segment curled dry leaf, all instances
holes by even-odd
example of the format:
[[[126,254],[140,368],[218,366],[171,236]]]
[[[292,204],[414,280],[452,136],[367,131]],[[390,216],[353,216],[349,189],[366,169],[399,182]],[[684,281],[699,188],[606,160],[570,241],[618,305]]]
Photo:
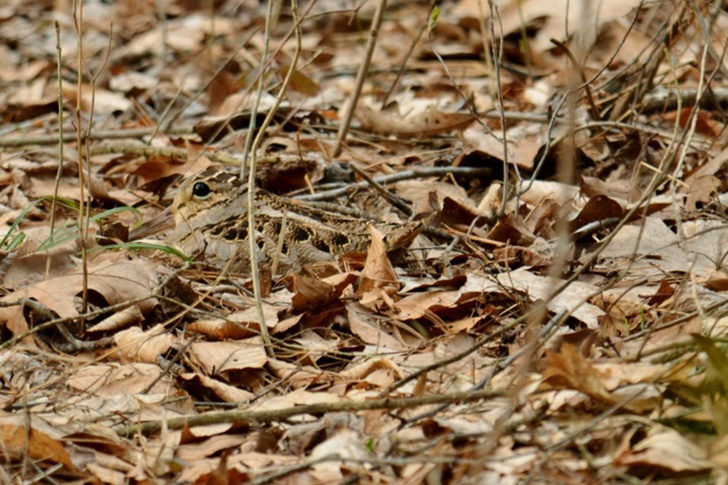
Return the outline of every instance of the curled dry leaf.
[[[362,271],[362,280],[358,290],[358,294],[364,296],[368,293],[378,289],[386,289],[394,292],[398,286],[398,278],[387,254],[387,249],[384,240],[384,235],[370,224],[369,229],[371,237],[371,242],[364,267]]]
[[[615,180],[604,180],[594,177],[586,176],[582,176],[580,186],[583,193],[588,196],[592,197],[598,195],[603,195],[631,202],[637,201],[641,195],[641,191],[635,180],[626,178]]]
[[[337,338],[324,338],[312,330],[304,330],[300,337],[293,339],[300,349],[298,352],[299,356],[297,361],[305,365],[315,365],[318,360],[336,351],[340,344]]]
[[[183,444],[178,448],[175,454],[176,458],[189,462],[194,462],[211,456],[224,450],[239,446],[245,442],[246,438],[245,434],[237,434],[233,433],[223,434],[228,429],[222,429],[219,434],[210,437],[201,441],[197,441]]]
[[[434,221],[451,226],[459,226],[466,230],[469,225],[479,216],[483,222],[488,217],[487,213],[478,211],[469,199],[460,200],[445,196],[442,201],[442,207]]]
[[[457,291],[428,291],[430,292],[416,293],[405,297],[395,303],[395,308],[398,312],[397,317],[404,320],[418,319],[428,314],[433,314],[439,311],[449,309],[456,308],[462,296],[461,292]]]
[[[91,334],[103,332],[109,332],[114,330],[128,327],[134,323],[142,321],[143,316],[138,307],[133,307],[127,308],[113,314],[87,329],[87,333]]]
[[[448,197],[466,206],[470,207],[474,206],[464,189],[460,186],[443,182],[415,180],[417,181],[404,181],[396,183],[396,192],[404,198],[413,203],[415,214],[427,214],[440,210],[442,206],[444,199]]]
[[[322,308],[336,300],[340,294],[334,286],[320,279],[306,275],[303,272],[291,274],[294,295],[292,299],[292,307],[295,312],[306,311]]]
[[[341,372],[341,376],[352,382],[359,381],[363,381],[381,388],[387,387],[395,381],[404,377],[405,374],[402,368],[390,359],[385,357],[379,358],[369,358],[363,361],[351,364],[346,369]]]
[[[248,309],[230,314],[226,318],[210,319],[199,319],[192,322],[188,325],[187,330],[220,340],[229,339],[241,339],[251,337],[259,334],[260,330],[260,317],[256,307],[250,307]],[[266,325],[271,333],[275,333],[282,330],[276,328],[279,322],[278,317],[279,306],[264,304],[263,309]]]
[[[617,465],[633,468],[640,467],[656,467],[677,474],[692,471],[709,470],[714,466],[708,459],[707,450],[695,444],[673,429],[661,426],[656,426],[650,430],[646,438],[638,442],[630,449],[624,451],[617,459]]]
[[[392,109],[385,111],[377,111],[365,106],[359,106],[356,115],[360,122],[362,130],[375,133],[405,137],[412,137],[429,136],[466,128],[474,119],[470,113],[448,113],[440,111],[434,106],[430,106],[421,113],[404,117]]]
[[[327,456],[336,455],[343,460],[349,459],[356,460],[368,460],[371,456],[370,451],[365,447],[366,439],[364,435],[352,429],[344,428],[339,428],[335,433],[317,445],[312,451],[310,456],[313,460]],[[343,461],[339,466],[342,470],[337,470],[325,461],[314,465],[313,476],[319,483],[323,483],[327,481],[340,481],[345,479],[345,475],[346,467]]]
[[[200,485],[213,484],[244,483],[251,481],[250,475],[246,470],[246,466],[239,464],[242,457],[241,455],[236,455],[233,460],[229,460],[230,454],[229,449],[224,451],[219,458],[209,459],[199,459],[191,461],[196,465],[187,468],[184,473],[180,478],[186,483],[194,483]],[[230,447],[238,440],[234,438],[227,440],[223,439]],[[211,446],[211,448],[219,448],[220,442]]]
[[[580,198],[580,192],[578,187],[573,186],[553,181],[535,180],[532,182],[524,182],[521,189],[528,189],[521,196],[522,201],[532,205],[537,206],[545,200],[552,200],[560,206],[566,206],[572,204]]]
[[[331,435],[339,429],[353,429],[363,432],[363,424],[361,418],[354,414],[340,412],[335,413],[328,413],[324,415],[319,419],[313,422],[307,423],[295,424],[288,428],[281,439],[281,447],[297,455],[303,455],[309,451],[313,446],[323,438]]]
[[[545,363],[546,367],[543,372],[545,382],[555,387],[578,390],[592,397],[608,403],[613,403],[614,399],[605,388],[602,375],[595,369],[591,362],[582,355],[578,347],[564,342],[558,352],[546,349]]]
[[[210,392],[224,402],[243,402],[251,400],[255,395],[238,387],[230,385],[205,375],[198,373],[188,373],[179,374],[178,378],[182,386],[192,395],[197,395],[203,392],[206,394]]]
[[[618,220],[622,218],[624,211],[620,204],[605,195],[597,195],[589,199],[589,200],[576,217],[569,222],[569,231],[574,232],[593,222],[612,220]]]

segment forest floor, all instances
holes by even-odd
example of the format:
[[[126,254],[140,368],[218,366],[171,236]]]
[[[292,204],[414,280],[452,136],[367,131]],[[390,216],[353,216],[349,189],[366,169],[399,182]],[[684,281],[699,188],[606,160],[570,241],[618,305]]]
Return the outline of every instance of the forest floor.
[[[3,0],[0,14],[0,483],[499,483],[726,483],[728,476],[728,268],[728,137],[725,130],[728,104],[728,13],[721,2],[616,0],[598,3],[559,0],[406,2],[319,0],[292,5],[284,1],[189,1]],[[222,266],[174,245],[169,207],[182,183],[203,170],[231,165],[249,167],[255,161],[251,184],[306,206],[321,201],[368,226],[375,220],[424,228],[402,257],[394,257],[376,229],[366,249],[280,270],[265,259],[258,265]],[[279,226],[283,244],[293,236]],[[248,212],[238,214],[243,233]]]

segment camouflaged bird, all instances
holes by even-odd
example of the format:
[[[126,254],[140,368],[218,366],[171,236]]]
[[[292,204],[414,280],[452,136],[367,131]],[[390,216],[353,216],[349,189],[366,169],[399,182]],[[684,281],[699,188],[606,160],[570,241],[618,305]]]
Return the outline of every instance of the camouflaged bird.
[[[361,219],[306,205],[298,201],[276,195],[262,189],[256,189],[254,200],[256,241],[260,251],[258,256],[263,263],[277,261],[279,269],[286,271],[308,263],[333,260],[337,255],[352,251],[366,251],[370,242],[369,225],[373,226],[385,235],[385,244],[390,254],[407,249],[422,228],[422,222],[411,222],[400,224]],[[249,247],[247,185],[240,180],[238,170],[216,168],[204,171],[182,184],[171,206],[176,225],[172,238],[186,254],[204,254],[203,259],[217,267],[222,267],[233,257],[231,268],[239,272],[249,269]]]

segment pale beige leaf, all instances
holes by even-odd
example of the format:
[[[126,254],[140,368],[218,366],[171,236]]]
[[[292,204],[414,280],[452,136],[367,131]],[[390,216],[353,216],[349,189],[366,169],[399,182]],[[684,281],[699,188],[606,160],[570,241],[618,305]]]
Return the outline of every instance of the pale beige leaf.
[[[384,321],[373,314],[361,305],[355,302],[351,302],[346,305],[347,316],[349,327],[353,334],[357,335],[363,342],[385,349],[404,350],[407,346],[391,335],[386,329]]]
[[[225,372],[246,369],[260,369],[266,364],[267,358],[261,339],[257,337],[245,340],[232,342],[195,342],[191,344],[188,350],[190,357],[206,372],[210,375],[218,375]]]
[[[540,299],[544,300],[548,309],[557,313],[563,310],[571,311],[573,317],[582,321],[590,328],[597,328],[599,317],[605,314],[603,310],[588,302],[591,297],[599,293],[598,288],[592,285],[577,281],[572,282],[566,290],[555,296],[552,295],[553,290],[561,284],[563,280],[534,274],[526,268],[520,268],[514,271],[499,274],[492,278],[476,274],[470,274],[466,283],[459,291],[463,294],[469,293],[496,292],[502,293],[505,288],[516,290],[526,295],[533,301]]]
[[[213,436],[200,442],[189,443],[180,445],[177,449],[175,456],[179,459],[192,462],[209,457],[225,449],[232,448],[238,446],[246,441],[246,436],[243,434],[220,434],[222,435]]]
[[[175,344],[176,338],[168,332],[163,326],[159,324],[145,331],[138,327],[133,327],[115,334],[114,338],[116,345],[116,349],[115,353],[119,359],[151,363],[156,361],[157,357],[168,352],[171,347]]]
[[[84,392],[84,396],[88,395],[97,396],[108,401],[104,405],[117,406],[109,400],[138,393],[147,389],[151,384],[156,384],[149,393],[168,392],[170,382],[168,377],[159,379],[164,374],[157,364],[133,363],[124,365],[114,364],[103,364],[87,365],[78,369],[66,380],[66,384],[73,389]],[[122,406],[126,406],[130,403],[119,402]],[[123,410],[128,413],[128,408]]]
[[[205,375],[198,373],[184,372],[177,377],[191,387],[201,387],[217,396],[221,400],[227,402],[235,402],[240,403],[248,401],[254,397],[254,394]]]
[[[662,427],[657,427],[650,430],[649,435],[644,439],[640,441],[630,450],[621,456],[617,457],[617,464],[621,466],[651,466],[674,472],[682,472],[708,470],[714,465],[708,460],[707,450],[695,444],[673,429]]]
[[[403,117],[394,110],[382,111],[377,111],[366,106],[358,106],[356,115],[361,124],[361,129],[375,133],[402,136],[428,136],[465,128],[473,122],[473,116],[469,113],[449,113],[440,111],[434,106],[430,106],[422,112]]]

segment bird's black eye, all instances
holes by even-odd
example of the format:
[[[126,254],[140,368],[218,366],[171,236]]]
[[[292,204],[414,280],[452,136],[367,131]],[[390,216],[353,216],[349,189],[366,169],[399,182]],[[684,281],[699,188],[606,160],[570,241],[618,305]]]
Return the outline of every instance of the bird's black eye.
[[[200,199],[204,199],[209,196],[211,191],[209,185],[204,182],[196,182],[193,186],[192,190],[192,194],[196,197]]]

